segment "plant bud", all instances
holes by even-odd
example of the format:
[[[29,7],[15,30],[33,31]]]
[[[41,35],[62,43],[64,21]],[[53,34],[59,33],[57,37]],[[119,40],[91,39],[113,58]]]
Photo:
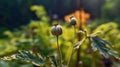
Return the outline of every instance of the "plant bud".
[[[60,25],[56,25],[51,28],[51,32],[52,34],[57,36],[62,34],[62,27]]]
[[[71,25],[76,25],[77,19],[74,17],[70,17],[70,21],[69,21]]]
[[[78,31],[77,36],[79,40],[79,41],[83,39],[85,35],[86,34],[82,31]]]

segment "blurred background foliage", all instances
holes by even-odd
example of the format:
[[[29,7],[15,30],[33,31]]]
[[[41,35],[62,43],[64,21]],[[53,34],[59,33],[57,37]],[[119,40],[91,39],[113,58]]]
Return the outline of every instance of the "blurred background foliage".
[[[58,19],[63,19],[65,15],[69,14],[73,12],[78,9],[82,8],[86,11],[84,12],[89,12],[91,14],[91,18],[94,19],[103,18],[104,20],[104,18],[111,21],[115,20],[119,22],[120,23],[118,20],[120,16],[119,15],[119,5],[120,1],[118,0],[113,1],[111,0],[90,0],[92,1],[84,0],[55,0],[52,1],[48,0],[19,0],[12,1],[6,0],[1,0],[0,3],[0,11],[1,9],[0,14],[0,27],[5,26],[10,29],[12,29],[16,27],[20,26],[24,24],[28,24],[31,19],[38,19],[35,13],[30,10],[30,6],[33,5],[43,5],[45,8],[47,12],[51,19],[53,19],[53,15],[56,14],[58,15]],[[14,19],[15,18],[17,19]],[[9,25],[10,24],[12,25]]]
[[[61,37],[60,35],[60,45],[62,49],[62,53],[65,65],[67,61],[70,53],[73,37],[74,37],[72,32],[74,31],[69,24],[64,22],[64,16],[65,16],[81,8],[85,10],[84,11],[89,13],[90,14],[90,18],[86,23],[87,26],[90,32],[100,32],[98,35],[103,38],[107,40],[113,44],[113,48],[120,54],[120,50],[119,52],[120,46],[120,28],[119,24],[120,24],[119,18],[120,18],[119,12],[120,12],[119,0],[113,0],[115,1],[109,0],[90,0],[92,1],[84,0],[52,0],[54,1],[46,0],[17,0],[13,1],[7,0],[0,0],[0,48],[0,57],[7,56],[11,55],[19,50],[28,50],[37,51],[39,48],[39,52],[44,56],[55,55],[56,53],[57,46],[56,45],[56,39],[51,35],[50,30],[51,26],[55,23],[60,23],[63,27],[63,33]],[[104,59],[98,52],[94,52],[95,60],[89,48],[87,40],[85,44],[81,46],[81,60],[83,63],[83,67],[93,67],[94,65],[93,58],[94,60],[96,65],[100,67],[111,64],[115,67],[119,67],[119,65],[120,65],[118,60],[112,57],[108,60]],[[34,65],[30,63],[16,61],[12,62],[7,62],[0,60],[0,67],[14,67],[18,66],[19,67],[34,67]],[[76,59],[76,55],[74,54],[72,58],[70,66],[73,67],[75,63]],[[38,49],[35,48],[38,47]],[[39,6],[36,5],[41,5]]]

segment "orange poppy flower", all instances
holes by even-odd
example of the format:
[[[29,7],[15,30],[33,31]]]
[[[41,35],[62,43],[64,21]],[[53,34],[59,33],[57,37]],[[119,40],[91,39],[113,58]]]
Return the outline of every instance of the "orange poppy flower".
[[[85,10],[76,10],[75,12],[65,16],[65,18],[64,16],[65,21],[69,22],[69,20],[72,15],[74,17],[78,20],[79,24],[78,22],[77,26],[81,26],[85,25],[87,20],[90,18],[90,14],[85,12],[83,11]]]

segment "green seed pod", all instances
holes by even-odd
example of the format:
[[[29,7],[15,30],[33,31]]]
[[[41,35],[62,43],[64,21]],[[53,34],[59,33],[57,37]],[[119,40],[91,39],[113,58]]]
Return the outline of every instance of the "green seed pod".
[[[69,21],[71,25],[76,25],[77,19],[74,17],[70,17],[70,21]]]
[[[62,34],[62,27],[60,25],[56,25],[51,28],[51,32],[52,34],[57,36]]]
[[[85,33],[82,31],[78,31],[77,36],[79,40],[79,41],[83,39],[85,37]]]

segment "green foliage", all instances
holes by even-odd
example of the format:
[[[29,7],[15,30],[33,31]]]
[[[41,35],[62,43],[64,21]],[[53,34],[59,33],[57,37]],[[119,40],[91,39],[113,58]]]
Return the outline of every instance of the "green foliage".
[[[26,62],[31,63],[37,66],[42,66],[45,62],[45,58],[43,57],[39,54],[34,55],[31,51],[27,51],[21,50],[19,52],[13,55],[8,57],[4,57],[3,60],[9,60],[7,61],[14,60],[22,61]]]
[[[108,22],[110,23],[103,24],[99,26],[99,27],[94,30],[94,32],[101,31],[101,34],[97,34],[101,37],[103,37],[107,40],[111,42],[112,45],[113,43],[112,47],[116,50],[117,50],[118,53],[120,53],[119,50],[120,45],[119,47],[120,41],[119,43],[120,39],[120,30],[118,28],[118,24],[117,24],[114,22]]]
[[[7,39],[0,39],[0,55],[2,60],[5,60],[9,61],[9,62],[13,61],[20,62],[22,61],[23,62],[19,64],[26,63],[32,64],[36,66],[40,66],[45,67],[43,66],[50,67],[59,67],[60,63],[58,62],[60,61],[59,56],[57,52],[57,48],[56,41],[55,37],[50,34],[50,31],[51,25],[49,25],[49,18],[43,6],[39,6],[33,5],[35,6],[31,6],[31,10],[35,12],[40,20],[41,21],[31,20],[31,21],[29,25],[21,27],[21,30],[16,30],[12,32],[10,31],[5,31],[4,34],[5,35],[7,36]],[[112,55],[117,58],[119,58],[118,54],[116,52],[112,47],[117,48],[116,50],[117,50],[119,45],[115,45],[120,43],[119,40],[120,39],[119,30],[117,24],[111,22],[111,23],[104,24],[97,27],[94,31],[95,33],[91,34],[87,33],[91,31],[85,30],[81,30],[77,29],[74,37],[74,28],[73,30],[70,26],[64,25],[63,24],[62,30],[63,28],[63,32],[62,36],[59,36],[59,42],[62,54],[62,59],[61,59],[63,64],[62,65],[63,67],[66,66],[66,65],[68,61],[70,53],[71,55],[71,50],[73,50],[72,56],[71,58],[70,67],[74,67],[74,66],[76,59],[77,52],[75,51],[78,50],[80,48],[81,61],[83,61],[83,66],[87,65],[85,63],[92,67],[95,64],[93,63],[97,63],[98,64],[99,62],[95,62],[98,60],[100,56],[96,55],[98,56],[94,59],[93,58],[97,53],[95,55],[91,49],[91,45],[94,51],[99,50],[99,51],[103,56],[107,58],[111,55]],[[103,33],[99,34],[94,34],[98,31],[100,31]],[[85,50],[90,50],[88,51],[92,53],[87,54]],[[113,40],[115,36],[116,38],[117,39]],[[80,38],[79,41],[76,39]],[[109,43],[108,41],[112,42],[113,43]],[[105,38],[107,40],[104,40]],[[117,37],[116,35],[117,33]],[[102,39],[103,37],[104,39]],[[4,61],[0,61],[2,62]],[[30,66],[32,66],[31,64]],[[78,36],[79,35],[81,36]],[[91,62],[92,61],[94,62]],[[9,66],[9,63],[8,64]]]
[[[106,3],[103,5],[102,10],[102,17],[103,19],[107,19],[111,21],[116,21],[120,23],[120,21],[118,19],[120,18],[119,11],[120,11],[119,8],[120,8],[119,5],[120,1],[118,0],[113,0],[115,1],[110,0],[106,0]]]
[[[116,58],[119,58],[119,57],[118,55],[117,52],[109,48],[108,47],[112,47],[112,45],[108,41],[102,39],[96,36],[91,36],[90,39],[91,40],[91,45],[92,45],[92,47],[94,51],[99,50],[100,52],[104,57],[109,58],[109,55],[112,55],[115,56]],[[108,47],[107,46],[108,46]]]

